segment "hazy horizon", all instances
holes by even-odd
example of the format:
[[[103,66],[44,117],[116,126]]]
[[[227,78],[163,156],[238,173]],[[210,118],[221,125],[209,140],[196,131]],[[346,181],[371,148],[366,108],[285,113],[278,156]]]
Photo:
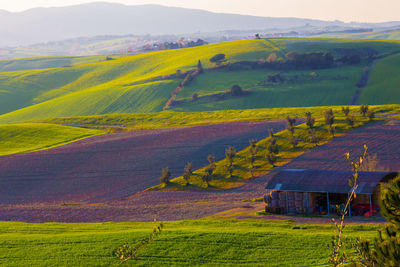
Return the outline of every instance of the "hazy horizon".
[[[313,19],[333,21],[338,20],[346,22],[377,22],[400,21],[400,17],[397,11],[400,10],[400,1],[396,0],[381,0],[379,6],[379,12],[377,12],[376,0],[339,0],[334,1],[326,0],[283,0],[279,1],[259,0],[249,0],[245,2],[237,0],[204,0],[200,1],[194,0],[109,0],[105,1],[83,0],[15,0],[11,2],[7,0],[0,0],[0,9],[12,12],[21,12],[29,9],[41,7],[57,7],[77,5],[81,4],[99,2],[118,3],[128,5],[138,5],[151,4],[205,10],[218,13],[226,13],[267,17],[289,17]]]

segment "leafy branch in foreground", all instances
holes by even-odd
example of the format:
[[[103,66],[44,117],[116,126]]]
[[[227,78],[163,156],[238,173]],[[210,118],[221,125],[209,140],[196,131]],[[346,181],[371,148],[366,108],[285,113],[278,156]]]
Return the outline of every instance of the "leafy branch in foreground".
[[[379,230],[377,236],[372,244],[368,240],[364,240],[358,238],[354,246],[359,256],[356,266],[384,266],[395,267],[400,266],[400,176],[392,180],[385,186],[382,189],[380,199],[381,214],[388,221],[383,230]]]
[[[143,239],[139,241],[139,243],[134,246],[131,246],[127,244],[125,244],[117,248],[115,252],[115,256],[119,258],[120,262],[120,263],[116,265],[119,266],[130,260],[136,260],[138,256],[138,252],[143,248],[149,244],[157,237],[162,233],[163,229],[163,223],[158,224],[160,225],[154,225],[152,233],[148,237]]]
[[[332,221],[335,225],[336,229],[336,233],[333,237],[332,244],[332,249],[330,257],[329,262],[332,266],[340,266],[344,264],[347,258],[347,255],[341,249],[343,246],[342,236],[344,227],[344,220],[348,210],[350,204],[352,200],[356,198],[356,191],[358,187],[358,173],[361,166],[367,154],[368,147],[364,144],[364,152],[360,156],[357,161],[354,162],[350,160],[350,154],[346,152],[345,157],[347,161],[348,161],[352,168],[353,174],[351,179],[349,179],[349,184],[351,188],[349,192],[345,207],[340,209],[340,206],[336,206],[337,209],[340,215],[340,222],[336,222],[333,218]]]

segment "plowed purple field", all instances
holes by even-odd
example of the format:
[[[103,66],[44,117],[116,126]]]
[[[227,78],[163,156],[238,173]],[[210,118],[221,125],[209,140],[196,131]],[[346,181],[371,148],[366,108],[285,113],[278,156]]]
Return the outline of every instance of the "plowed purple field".
[[[367,126],[358,128],[324,145],[307,152],[293,160],[284,167],[294,169],[298,168],[311,169],[349,170],[351,170],[349,165],[344,157],[345,152],[350,152],[352,157],[359,156],[363,149],[365,143],[368,147],[368,154],[376,154],[381,166],[391,171],[400,171],[400,121],[391,120],[393,121],[371,123]]]
[[[232,145],[239,149],[248,146],[248,140],[253,138],[260,139],[266,137],[268,128],[273,128],[276,132],[285,128],[285,121],[269,121],[267,122],[235,122],[175,129],[165,129],[123,133],[93,137],[53,149],[24,154],[20,154],[0,157],[0,204],[21,204],[51,202],[103,202],[127,196],[136,193],[159,183],[160,169],[168,165],[173,176],[181,175],[185,164],[190,160],[196,168],[207,164],[206,158],[208,154],[215,154],[217,159],[223,159],[225,147]]]
[[[60,205],[60,203],[40,203],[13,205],[0,205],[0,220],[12,220],[32,222],[56,221],[61,222],[88,222],[111,221],[136,221],[169,220],[193,219],[207,216],[233,208],[251,208],[256,204],[242,200],[249,199],[263,196],[265,184],[269,176],[252,180],[240,188],[220,191],[184,192],[160,192],[150,191],[140,192],[125,198],[94,205],[87,204],[77,205]],[[378,122],[354,130],[349,133],[311,151],[304,154],[281,168],[306,168],[345,169],[349,168],[343,157],[345,152],[351,152],[354,156],[359,154],[364,143],[368,145],[370,153],[377,153],[380,160],[388,169],[396,171],[400,169],[400,121],[391,121],[389,122]],[[201,138],[197,137],[200,143],[205,142],[205,145],[190,151],[202,151],[203,147],[222,146],[218,150],[218,157],[223,157],[225,140],[235,140],[245,146],[251,132],[265,136],[265,127],[281,127],[285,125],[280,122],[269,122],[257,124],[241,124],[241,130],[234,136],[221,132],[219,142],[215,141],[210,143]],[[154,171],[154,176],[139,176],[142,177],[151,177],[149,184],[158,182],[159,168]],[[164,129],[166,135],[175,135],[183,129],[170,132]],[[59,153],[68,146],[46,152]],[[94,139],[82,142],[86,144],[97,143]],[[113,138],[119,142],[119,135],[113,135],[107,138]],[[200,165],[205,163],[204,156],[199,157]],[[232,124],[230,129],[235,129],[239,124]],[[160,136],[161,133],[142,133],[147,134]],[[127,179],[139,179],[134,176],[127,176]],[[100,140],[97,145],[102,146],[104,142]],[[140,187],[132,186],[133,190]],[[214,127],[229,127],[219,125]],[[1,187],[1,193],[6,192]],[[128,183],[122,185],[129,187]],[[101,164],[107,164],[104,160]],[[26,188],[24,192],[30,192]],[[128,133],[132,135],[139,133]],[[82,189],[76,187],[77,191]],[[41,155],[41,153],[31,153]]]

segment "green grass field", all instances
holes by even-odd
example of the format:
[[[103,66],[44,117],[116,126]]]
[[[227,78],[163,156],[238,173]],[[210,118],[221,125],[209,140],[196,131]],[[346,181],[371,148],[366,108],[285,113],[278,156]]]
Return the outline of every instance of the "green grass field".
[[[397,67],[400,66],[400,55],[398,54],[383,59],[378,61],[374,66],[370,75],[370,80],[367,87],[364,90],[360,100],[362,104],[374,103],[378,104],[383,103],[394,103],[400,99],[400,77],[398,74]]]
[[[67,56],[63,57],[36,57],[16,59],[4,60],[0,60],[0,72],[13,71],[29,70],[38,69],[43,69],[65,67],[69,67],[78,65],[83,64],[93,63],[103,61],[107,58],[104,54],[101,56],[94,56],[72,57]],[[120,56],[111,56],[114,58],[118,58]]]
[[[183,71],[195,68],[197,60],[201,59],[206,67],[211,65],[208,61],[215,53],[229,51],[229,60],[234,61],[236,56],[251,53],[246,51],[258,52],[267,56],[272,50],[262,40],[258,42],[250,41],[238,41],[193,48],[155,52],[120,58],[120,59],[65,68],[59,68],[48,70],[36,70],[13,72],[2,72],[0,78],[0,103],[2,108],[1,113],[17,110],[9,115],[9,121],[23,121],[47,117],[52,113],[51,117],[60,116],[85,115],[103,114],[105,107],[113,105],[131,112],[140,112],[135,103],[135,98],[147,97],[155,101],[166,102],[177,85],[178,81],[172,82],[166,89],[164,85],[167,81],[161,82],[159,86],[153,87],[154,90],[146,90],[148,80],[155,77],[174,73],[179,69]],[[126,91],[132,92],[125,96],[125,101],[118,102],[119,96]],[[150,105],[146,110],[161,111],[162,107]],[[73,105],[80,106],[79,110],[71,109]],[[162,91],[163,95],[157,94],[157,90]],[[133,104],[135,105],[127,105],[126,101]],[[107,93],[109,97],[102,97]],[[253,55],[248,57],[254,59]]]
[[[104,126],[123,126],[130,127],[137,130],[146,129],[153,129],[163,127],[180,127],[216,123],[239,121],[255,121],[277,119],[284,119],[288,116],[295,117],[304,117],[306,112],[310,112],[315,116],[321,116],[326,109],[332,108],[335,113],[341,113],[341,106],[323,106],[319,107],[307,107],[285,108],[257,109],[235,110],[206,111],[200,112],[172,112],[168,111],[153,113],[141,113],[119,114],[67,117],[60,117],[41,120],[38,122],[57,124],[70,124],[81,125]],[[378,113],[391,113],[400,112],[400,105],[380,105],[368,107]],[[350,106],[350,110],[355,113],[359,110],[359,106]]]
[[[224,71],[211,72],[197,77],[190,85],[185,87],[177,96],[178,99],[182,99],[190,100],[193,94],[196,93],[200,96],[227,91],[235,84],[240,85],[243,89],[250,90],[250,95],[239,97],[232,97],[226,100],[220,101],[211,101],[207,99],[186,103],[182,105],[174,107],[170,110],[184,111],[222,110],[227,109],[267,108],[282,107],[284,104],[286,107],[307,106],[344,105],[350,103],[353,95],[357,89],[355,85],[359,79],[363,69],[363,65],[323,70],[317,70],[319,77],[314,79],[310,76],[313,71],[297,71],[285,72],[280,75],[287,80],[280,84],[262,84],[267,78],[267,76],[276,72],[270,70],[236,71],[232,71],[228,72]]]
[[[51,117],[108,114],[126,112],[132,113],[143,112],[160,112],[181,79],[166,78],[162,81],[149,81],[154,78],[176,73],[177,70],[185,71],[194,69],[199,59],[206,68],[214,65],[208,60],[217,53],[226,53],[227,63],[245,60],[265,60],[272,52],[282,57],[289,51],[303,52],[330,51],[337,56],[344,50],[358,49],[361,51],[376,50],[380,55],[393,53],[400,50],[400,43],[396,42],[316,39],[263,39],[261,40],[241,40],[184,49],[152,52],[95,63],[81,64],[97,58],[64,59],[77,65],[71,67],[0,72],[0,115],[0,123],[18,122],[42,119]],[[186,88],[181,92],[183,99],[198,91],[203,94],[229,89],[235,82],[251,88],[253,93],[247,97],[176,107],[178,111],[189,111],[254,108],[259,107],[275,107],[347,104],[356,88],[355,84],[365,63],[351,67],[343,67],[317,71],[320,75],[320,81],[311,81],[307,78],[313,70],[283,73],[293,81],[279,85],[267,86],[253,85],[265,79],[268,72],[229,72],[218,75],[213,73],[199,76],[199,80]],[[47,64],[56,66],[59,59],[55,58],[53,63],[43,63],[52,59],[44,58],[42,63],[37,63],[37,69]],[[387,68],[384,60],[382,66],[377,64],[377,68]],[[395,103],[400,101],[393,97],[389,103]]]
[[[24,123],[22,124],[16,124],[0,125],[0,156],[10,154],[29,152],[46,149],[65,144],[92,136],[104,134],[104,131],[57,125],[37,123]]]
[[[163,234],[147,247],[142,250],[137,262],[129,262],[126,266],[235,266],[239,265],[248,266],[301,266],[328,263],[329,251],[328,245],[334,232],[333,225],[321,225],[299,224],[288,221],[244,220],[196,220],[194,221],[184,221],[166,222]],[[0,222],[0,265],[5,266],[116,266],[120,260],[113,256],[113,251],[119,246],[126,243],[134,244],[136,240],[146,237],[152,231],[153,223],[69,223],[55,223],[33,224],[13,222]],[[378,225],[366,224],[368,225],[346,225],[344,236],[349,239],[345,250],[351,253],[350,243],[356,238],[360,236],[367,238],[375,236]]]

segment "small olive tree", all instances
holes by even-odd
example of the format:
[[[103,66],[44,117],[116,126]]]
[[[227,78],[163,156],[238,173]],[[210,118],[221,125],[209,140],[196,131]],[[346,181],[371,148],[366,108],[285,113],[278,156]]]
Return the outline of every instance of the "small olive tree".
[[[257,144],[257,140],[253,139],[251,140],[249,140],[250,146],[250,160],[251,170],[250,168],[251,173],[251,177],[254,177],[254,172],[255,166],[256,156],[258,149]]]
[[[169,167],[166,167],[162,169],[162,174],[160,178],[160,181],[162,185],[166,185],[169,184],[170,181],[169,180],[171,176],[171,174],[169,170]]]
[[[350,111],[349,107],[342,107],[342,110],[343,114],[347,117],[348,116]]]
[[[189,184],[189,181],[191,176],[193,172],[193,167],[192,162],[189,162],[185,165],[184,170],[183,177],[185,181],[185,186]]]
[[[294,134],[296,119],[297,118],[292,118],[288,116],[286,118],[287,125],[286,128],[291,134],[292,135]]]
[[[334,123],[334,117],[333,110],[331,109],[327,109],[324,114],[325,118],[325,122],[328,127],[328,133],[333,136],[334,136],[335,132],[335,129],[333,125]]]
[[[234,168],[233,163],[236,156],[236,149],[234,147],[230,146],[227,149],[226,147],[225,153],[226,159],[228,163],[227,168],[230,174],[230,177],[232,177],[233,172]]]
[[[275,163],[277,162],[277,156],[273,153],[272,153],[269,151],[267,151],[266,156],[266,158],[270,165],[271,163],[272,167],[276,167]]]
[[[360,113],[361,113],[363,117],[365,117],[367,113],[369,108],[368,105],[361,105],[360,108]]]
[[[308,129],[312,129],[314,128],[315,120],[312,116],[311,112],[307,112],[305,113],[306,117],[306,125],[310,128]]]
[[[316,130],[314,129],[309,129],[309,133],[308,131],[309,135],[310,141],[312,144],[315,144],[315,146],[318,146],[319,141],[319,137],[316,134]]]
[[[206,187],[209,187],[209,182],[211,179],[213,173],[215,169],[216,168],[212,166],[208,166],[205,170],[205,172],[202,176],[202,179],[203,181],[206,185]]]
[[[355,122],[355,117],[353,116],[349,117],[347,117],[346,120],[347,124],[352,127],[354,126]]]

